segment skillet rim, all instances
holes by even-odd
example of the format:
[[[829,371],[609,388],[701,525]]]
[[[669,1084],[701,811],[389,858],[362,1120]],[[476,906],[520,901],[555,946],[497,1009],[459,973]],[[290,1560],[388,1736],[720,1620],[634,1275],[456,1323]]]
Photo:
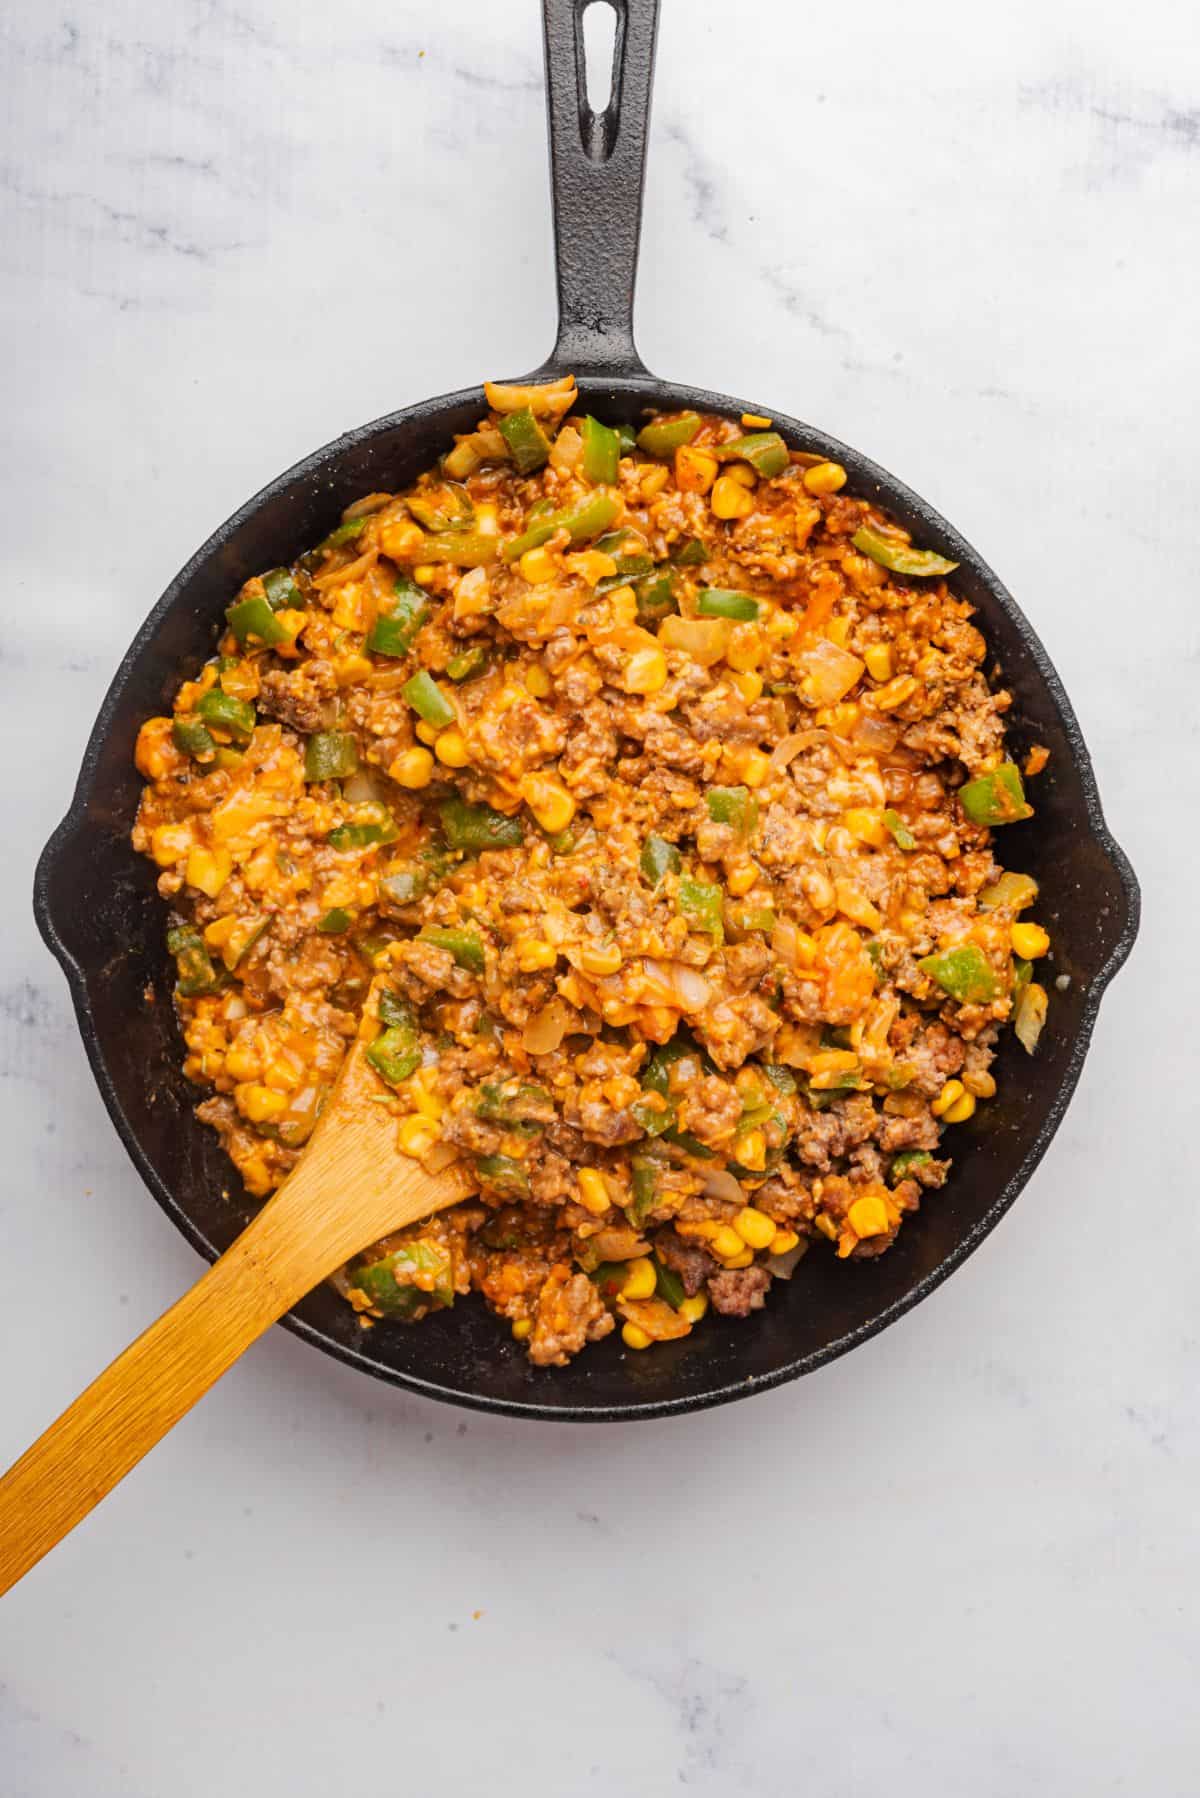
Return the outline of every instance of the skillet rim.
[[[791,445],[811,446],[847,467],[854,491],[869,489],[980,580],[1022,638],[1062,727],[1080,780],[1088,829],[1117,877],[1125,908],[1109,956],[1089,982],[1067,1063],[1040,1127],[1019,1165],[978,1220],[943,1258],[902,1296],[859,1326],[765,1373],[717,1385],[704,1393],[596,1406],[542,1404],[459,1390],[379,1363],[290,1312],[278,1321],[289,1331],[359,1371],[430,1398],[482,1411],[553,1422],[624,1422],[689,1413],[755,1395],[812,1372],[884,1330],[921,1302],[961,1266],[998,1224],[1031,1178],[1061,1123],[1078,1083],[1104,993],[1132,949],[1140,924],[1140,889],[1131,864],[1105,821],[1089,750],[1066,689],[1042,643],[1012,595],[970,543],[926,501],[868,457],[816,428],[766,406],[660,379],[637,368],[579,373],[579,385],[595,399],[635,394],[659,406],[717,412],[731,417],[746,412],[769,415]],[[253,516],[296,484],[308,483],[376,436],[435,421],[437,416],[476,401],[482,390],[474,385],[403,408],[339,435],[274,478],[228,517],[179,570],[139,628],[116,669],[90,732],[70,805],[41,852],[35,871],[33,909],[40,933],[66,975],[78,1027],[101,1098],[136,1169],[169,1220],[210,1264],[220,1254],[157,1174],[124,1112],[99,1042],[83,966],[67,946],[55,915],[52,892],[55,869],[71,854],[96,788],[103,751],[127,684],[161,624],[184,595],[192,578]]]

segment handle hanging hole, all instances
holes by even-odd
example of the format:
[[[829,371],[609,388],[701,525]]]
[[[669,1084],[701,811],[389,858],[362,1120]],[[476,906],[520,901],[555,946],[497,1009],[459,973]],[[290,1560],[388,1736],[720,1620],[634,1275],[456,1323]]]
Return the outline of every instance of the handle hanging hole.
[[[585,154],[594,162],[606,162],[615,146],[620,106],[620,84],[619,67],[622,56],[624,9],[611,0],[576,0],[575,26],[580,135]]]
[[[617,17],[616,11],[610,0],[589,0],[582,16],[582,27],[587,106],[594,115],[601,115],[608,109],[613,94]]]

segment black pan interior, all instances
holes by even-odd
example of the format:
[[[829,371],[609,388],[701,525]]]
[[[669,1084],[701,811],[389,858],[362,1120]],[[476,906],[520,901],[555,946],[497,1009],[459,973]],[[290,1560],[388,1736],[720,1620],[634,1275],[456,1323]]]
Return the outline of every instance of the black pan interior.
[[[502,1326],[474,1298],[415,1327],[381,1326],[363,1333],[348,1308],[326,1287],[308,1296],[286,1323],[312,1342],[373,1374],[461,1404],[546,1417],[585,1419],[646,1416],[729,1400],[806,1372],[878,1330],[924,1296],[978,1244],[1016,1197],[1057,1127],[1078,1076],[1103,988],[1130,950],[1137,926],[1137,886],[1128,864],[1104,826],[1086,747],[1056,672],[1011,598],[975,552],[924,502],[856,452],[807,425],[772,414],[792,446],[831,455],[849,468],[852,492],[881,499],[926,545],[958,560],[957,588],[979,608],[979,621],[1014,699],[1010,732],[1018,751],[1035,740],[1050,747],[1050,766],[1034,787],[1037,817],[1005,832],[1004,862],[1035,875],[1043,891],[1038,913],[1053,930],[1056,974],[1065,978],[1036,1058],[1029,1059],[1006,1032],[996,1069],[999,1095],[955,1133],[953,1178],[880,1260],[845,1265],[814,1251],[787,1286],[777,1283],[765,1311],[741,1323],[713,1318],[686,1340],[637,1356],[611,1337],[561,1370],[532,1369]],[[198,1092],[181,1075],[182,1047],[171,1002],[173,978],[152,867],[128,846],[140,785],[131,756],[143,718],[169,708],[175,686],[210,654],[229,595],[252,573],[297,554],[325,534],[351,499],[408,482],[482,415],[483,397],[477,387],[380,420],[329,445],[274,482],[218,531],[172,583],[122,662],[93,733],[72,809],[47,846],[38,869],[35,903],[40,928],[68,973],[85,1043],[106,1103],[133,1159],[161,1206],[210,1260],[229,1245],[253,1209],[212,1134],[192,1116]],[[771,413],[770,407],[634,376],[580,381],[583,404],[611,423],[653,406]]]

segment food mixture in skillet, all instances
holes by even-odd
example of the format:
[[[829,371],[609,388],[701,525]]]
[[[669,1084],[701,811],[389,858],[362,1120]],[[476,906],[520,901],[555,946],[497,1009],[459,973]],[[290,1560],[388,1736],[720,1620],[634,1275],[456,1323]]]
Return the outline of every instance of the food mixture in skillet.
[[[295,1164],[355,1035],[375,975],[369,1055],[404,1151],[434,1170],[458,1158],[475,1171],[479,1196],[378,1246],[342,1272],[340,1286],[363,1320],[419,1318],[477,1290],[540,1364],[559,1364],[618,1325],[632,1350],[688,1334],[709,1309],[744,1318],[807,1248],[853,1261],[880,1255],[950,1168],[944,1137],[996,1092],[988,1064],[1006,1022],[1032,1051],[1048,1006],[1034,973],[1048,934],[1022,915],[1038,896],[1034,881],[997,863],[994,828],[1030,816],[1020,770],[1004,749],[1005,691],[988,688],[985,642],[945,579],[954,565],[916,547],[880,508],[848,494],[840,465],[788,449],[768,419],[662,414],[613,429],[577,412],[569,379],[539,387],[487,386],[488,415],[410,488],[363,497],[317,549],[248,581],[231,602],[218,653],[139,734],[136,763],[147,781],[132,839],[160,868],[190,1078],[211,1093],[200,1106],[253,1195],[267,1195]]]

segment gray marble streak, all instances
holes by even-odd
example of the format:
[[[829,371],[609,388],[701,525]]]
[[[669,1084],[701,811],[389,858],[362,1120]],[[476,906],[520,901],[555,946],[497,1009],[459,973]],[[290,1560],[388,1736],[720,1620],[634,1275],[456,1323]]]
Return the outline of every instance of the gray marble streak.
[[[1070,1117],[1013,1216],[954,1280],[889,1334],[801,1385],[722,1412],[645,1427],[539,1429],[451,1412],[367,1383],[275,1331],[8,1603],[0,1667],[0,1794],[8,1798],[208,1798],[217,1791],[319,1798],[351,1781],[456,1793],[824,1798],[1191,1796],[1198,1755],[1199,1248],[1189,1131],[1196,1083],[1195,841],[1181,833],[1200,768],[1194,414],[1199,355],[1189,316],[1200,252],[1196,22],[1176,0],[1076,8],[1013,0],[998,23],[949,4],[763,9],[764,33],[714,0],[664,0],[638,311],[639,346],[651,367],[810,419],[863,447],[926,493],[991,557],[1033,619],[1069,684],[1094,750],[1109,815],[1146,887],[1144,937],[1111,995]],[[196,1259],[141,1191],[94,1090],[62,980],[35,935],[27,901],[37,849],[61,813],[110,672],[154,597],[216,523],[279,469],[358,419],[543,357],[554,321],[537,9],[351,0],[332,10],[255,0],[112,0],[99,10],[11,0],[3,24],[0,184],[6,510],[0,680],[6,861],[0,955],[2,1463],[196,1275]]]

